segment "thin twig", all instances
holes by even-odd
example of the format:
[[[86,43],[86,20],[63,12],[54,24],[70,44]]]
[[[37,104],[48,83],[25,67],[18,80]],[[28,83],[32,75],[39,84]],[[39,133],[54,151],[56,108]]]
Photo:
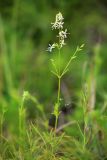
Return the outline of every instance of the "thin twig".
[[[63,129],[67,127],[76,123],[76,121],[71,121],[67,123],[62,125],[56,129],[56,133],[57,133]]]

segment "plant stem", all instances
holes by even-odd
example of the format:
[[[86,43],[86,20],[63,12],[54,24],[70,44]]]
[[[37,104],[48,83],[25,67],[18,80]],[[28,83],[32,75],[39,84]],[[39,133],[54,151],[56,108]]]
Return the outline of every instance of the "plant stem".
[[[58,90],[57,101],[58,107],[57,112],[58,112],[56,116],[55,125],[55,131],[56,131],[58,123],[58,118],[59,112],[60,100],[60,93],[61,83],[61,79],[62,78],[58,77]]]
[[[57,99],[58,107],[59,109],[60,101],[60,95],[61,81],[61,77],[60,73],[61,75],[60,70],[61,70],[60,67],[60,48],[61,50],[60,45],[60,36],[59,39],[59,47],[58,51],[59,49],[58,56],[58,60],[59,66],[58,64],[59,68],[58,71],[59,69],[58,82],[58,94]],[[60,33],[60,30],[59,31]]]
[[[67,70],[69,66],[71,63],[71,62],[75,57],[78,50],[76,48],[76,50],[73,55],[72,57],[71,55],[71,57],[64,69],[61,75],[61,78]]]
[[[19,139],[22,140],[23,138],[24,133],[25,129],[25,116],[24,103],[25,98],[22,98],[21,107],[20,105],[19,112]]]
[[[58,106],[59,108],[60,102],[60,95],[61,83],[61,79],[62,78],[58,77],[58,95],[57,100]]]
[[[57,103],[58,105],[56,118],[55,123],[55,131],[56,131],[58,123],[59,107],[60,107],[60,94],[61,86],[61,82],[60,69],[60,49],[59,47],[58,58],[58,64],[59,62],[58,67],[59,67],[58,70],[58,88],[57,99]],[[59,42],[60,44],[60,40],[59,38]]]
[[[58,116],[56,114],[55,125],[55,133],[56,133],[58,122]]]

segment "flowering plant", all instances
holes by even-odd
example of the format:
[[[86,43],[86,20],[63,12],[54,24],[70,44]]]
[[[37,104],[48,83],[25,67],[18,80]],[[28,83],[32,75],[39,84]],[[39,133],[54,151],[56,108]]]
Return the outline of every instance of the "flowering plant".
[[[76,58],[77,57],[77,53],[82,50],[82,49],[84,45],[83,43],[81,46],[77,46],[77,47],[73,55],[72,55],[67,63],[63,69],[63,70],[62,72],[60,66],[61,54],[61,50],[64,45],[66,45],[65,40],[66,39],[68,34],[67,29],[63,30],[64,26],[63,27],[64,23],[64,19],[61,13],[59,12],[56,16],[55,22],[50,24],[52,24],[52,30],[58,30],[58,34],[57,36],[59,39],[58,43],[49,44],[47,51],[52,52],[53,50],[53,49],[57,48],[58,50],[58,61],[59,65],[57,66],[56,67],[55,59],[51,59],[51,62],[53,66],[54,70],[50,71],[58,78],[58,88],[57,101],[54,107],[54,109],[53,114],[54,114],[56,118],[55,129],[56,130],[58,123],[58,119],[60,112],[59,110],[60,106],[60,102],[61,96],[60,98],[61,90],[61,80],[62,78],[68,70],[72,60]]]
[[[50,43],[48,48],[47,51],[52,52],[52,51],[56,46],[59,50],[60,49],[65,45],[65,38],[67,38],[67,34],[70,34],[66,32],[68,31],[67,30],[66,28],[64,32],[63,27],[64,22],[63,21],[64,19],[61,13],[60,12],[56,15],[56,19],[54,23],[50,23],[52,24],[52,31],[54,29],[58,29],[59,31],[58,35],[57,36],[59,39],[59,45],[58,43],[54,43],[51,45]]]

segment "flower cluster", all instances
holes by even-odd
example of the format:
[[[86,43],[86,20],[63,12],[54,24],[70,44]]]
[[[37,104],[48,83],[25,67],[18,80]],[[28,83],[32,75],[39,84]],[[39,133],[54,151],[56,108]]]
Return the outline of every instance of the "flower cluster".
[[[65,44],[65,38],[67,38],[67,33],[68,35],[67,30],[66,28],[64,32],[63,27],[64,22],[63,21],[64,19],[61,13],[59,12],[56,16],[55,22],[50,24],[52,24],[52,31],[54,29],[58,29],[59,31],[57,38],[58,36],[59,38],[59,43],[58,44],[56,43],[52,44],[52,46],[50,43],[48,48],[47,51],[52,52],[52,50],[56,47],[58,47],[60,50]]]
[[[62,31],[62,29],[59,33],[58,37],[61,39],[67,38],[67,33],[68,35],[67,30],[66,28],[65,31]]]
[[[64,25],[63,19],[64,19],[61,13],[60,12],[56,15],[56,19],[54,23],[50,23],[52,24],[52,29],[63,29],[63,23]]]

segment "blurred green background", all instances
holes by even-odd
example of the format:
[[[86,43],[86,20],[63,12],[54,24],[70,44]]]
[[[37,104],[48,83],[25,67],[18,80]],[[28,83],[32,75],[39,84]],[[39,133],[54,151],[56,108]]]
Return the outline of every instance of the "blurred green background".
[[[51,70],[50,59],[53,54],[46,52],[49,43],[53,43],[56,39],[55,31],[52,31],[51,26],[51,22],[54,22],[55,16],[59,11],[63,14],[64,18],[65,26],[70,34],[66,41],[67,44],[62,51],[62,59],[66,62],[75,49],[77,45],[85,44],[83,51],[79,54],[77,60],[72,63],[70,70],[64,78],[62,82],[62,87],[61,89],[62,93],[63,101],[67,103],[67,99],[69,96],[69,101],[76,103],[81,90],[82,86],[92,75],[92,70],[95,69],[95,79],[97,84],[95,89],[96,94],[96,98],[95,107],[99,107],[103,102],[106,96],[107,88],[107,43],[107,0],[86,0],[84,1],[78,0],[11,0],[0,0],[0,107],[1,113],[3,108],[6,108],[6,124],[11,128],[18,123],[18,110],[23,92],[25,90],[29,91],[32,95],[36,97],[41,104],[43,104],[45,112],[48,111],[47,113],[50,114],[51,112],[57,96],[57,79],[52,75]],[[38,111],[34,106],[33,102],[28,102],[26,105],[28,112],[28,117],[32,119],[36,117]],[[95,67],[94,68],[90,68],[92,62]],[[85,71],[85,77],[84,74],[84,69]],[[83,67],[86,65],[88,67]],[[93,59],[95,60],[93,63]],[[14,120],[14,124],[12,123]]]

